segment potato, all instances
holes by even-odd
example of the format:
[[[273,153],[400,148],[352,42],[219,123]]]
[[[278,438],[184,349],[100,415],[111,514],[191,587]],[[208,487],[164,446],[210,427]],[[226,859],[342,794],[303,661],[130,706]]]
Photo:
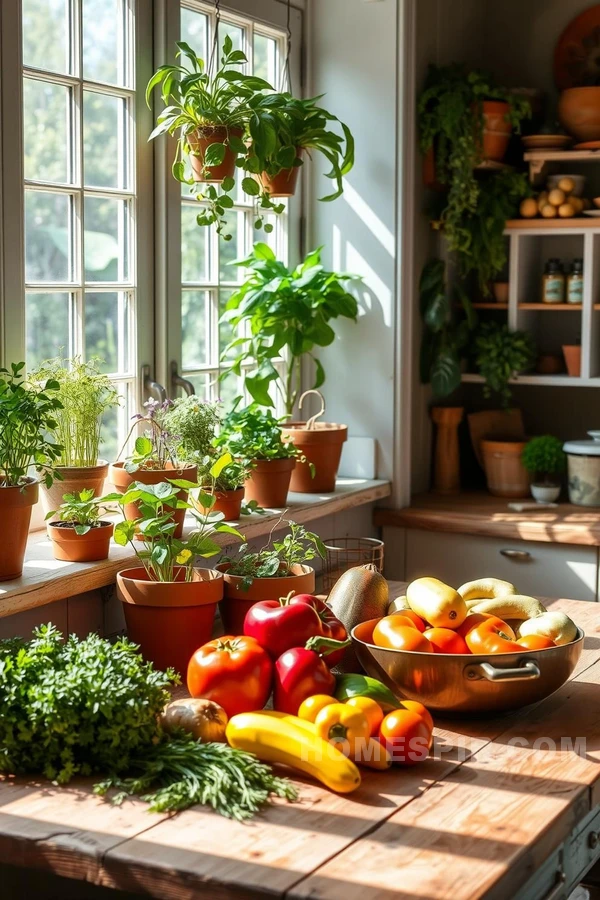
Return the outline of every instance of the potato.
[[[572,205],[575,211],[576,215],[580,214],[584,208],[584,204],[583,199],[575,196],[569,196],[568,203]]]
[[[557,208],[549,203],[542,207],[541,212],[542,217],[547,218],[553,218],[557,216]]]
[[[520,213],[522,217],[527,218],[533,218],[537,216],[538,212],[538,208],[536,200],[532,198],[526,198],[521,202],[520,207]]]
[[[566,200],[565,192],[557,188],[549,192],[548,197],[548,201],[552,206],[559,207],[564,204]]]
[[[559,207],[558,210],[559,217],[564,218],[569,218],[575,216],[575,209],[571,202],[566,202]]]
[[[548,191],[544,191],[539,194],[537,199],[538,211],[541,213],[542,208],[548,203]]]
[[[562,177],[558,182],[557,187],[561,190],[566,194],[570,194],[575,188],[575,183],[572,178],[568,177]]]

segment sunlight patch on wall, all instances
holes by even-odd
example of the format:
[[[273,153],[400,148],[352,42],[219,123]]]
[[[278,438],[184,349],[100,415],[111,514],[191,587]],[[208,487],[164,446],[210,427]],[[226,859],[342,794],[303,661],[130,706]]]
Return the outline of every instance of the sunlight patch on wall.
[[[344,189],[343,198],[346,202],[381,245],[392,258],[395,258],[395,238],[393,233],[384,223],[350,183],[345,178],[343,179]]]

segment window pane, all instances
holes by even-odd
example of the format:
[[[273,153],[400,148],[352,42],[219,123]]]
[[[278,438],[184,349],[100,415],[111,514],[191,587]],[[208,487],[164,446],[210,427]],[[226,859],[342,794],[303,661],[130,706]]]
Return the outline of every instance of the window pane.
[[[102,360],[101,371],[108,373],[126,372],[128,368],[127,350],[128,346],[128,330],[127,299],[126,294],[114,292],[97,293],[87,292],[85,296],[85,334],[86,360],[96,356]]]
[[[126,46],[124,5],[127,0],[83,0],[83,75],[86,80],[100,81],[112,84],[126,85]]]
[[[127,187],[126,180],[127,176],[126,167],[127,150],[126,145],[126,108],[125,101],[119,98],[90,91],[84,91],[83,108],[84,174],[84,183],[89,186],[118,188],[123,189]]]
[[[218,38],[219,42],[219,50],[222,48],[224,39],[227,35],[231,38],[234,50],[244,50],[244,29],[235,25],[221,21],[219,28],[219,34]],[[239,66],[234,67],[239,71]]]
[[[183,282],[204,282],[208,280],[209,249],[210,228],[198,226],[196,219],[200,211],[199,205],[183,205],[181,213],[181,250],[182,278]]]
[[[23,61],[25,65],[60,73],[69,73],[69,0],[22,0]]]
[[[236,260],[244,258],[244,212],[229,212],[227,219],[227,230],[233,236],[229,242],[219,240],[219,270],[220,280],[226,282],[238,282],[241,277],[241,268],[231,264]]]
[[[84,244],[85,280],[99,282],[128,282],[128,202],[123,200],[86,196],[84,201],[85,223]]]
[[[228,375],[217,384],[216,389],[216,399],[220,400],[228,409],[232,404],[238,395],[242,394],[242,385],[241,380],[234,375]]]
[[[207,29],[208,17],[205,15],[186,8],[181,8],[181,40],[189,44],[200,58],[204,60],[208,67],[207,50]],[[183,64],[187,65],[184,59]]]
[[[236,335],[233,326],[229,323],[219,323],[219,355],[221,355],[228,344],[233,340]],[[221,289],[219,292],[219,317],[224,313],[226,305],[233,292],[232,290]],[[237,348],[233,348],[228,354],[228,357],[234,357],[243,349],[241,345]]]
[[[123,441],[131,422],[128,422],[128,399],[130,387],[128,384],[118,384],[117,389],[122,398],[120,407],[113,407],[106,411],[102,417],[101,434],[100,457],[110,462],[116,460],[122,447]]]
[[[196,394],[203,400],[211,400],[211,383],[216,381],[217,373],[201,373],[203,374],[190,375],[186,375],[186,377],[194,386]]]
[[[63,282],[72,280],[72,246],[71,195],[34,191],[25,191],[25,233],[26,267],[25,277],[27,282]]]
[[[281,86],[277,84],[277,42],[272,38],[255,33],[254,38],[254,74],[268,81],[271,85],[277,89]]]
[[[63,86],[25,77],[23,84],[24,171],[26,179],[64,183],[72,181],[71,174],[69,143],[71,90]]]
[[[182,291],[182,364],[184,369],[193,369],[209,363],[208,338],[210,307],[210,293],[206,291]]]
[[[67,356],[71,353],[69,334],[69,319],[70,295],[66,293],[26,293],[26,360],[28,371],[34,368],[46,359],[55,357],[61,347]]]

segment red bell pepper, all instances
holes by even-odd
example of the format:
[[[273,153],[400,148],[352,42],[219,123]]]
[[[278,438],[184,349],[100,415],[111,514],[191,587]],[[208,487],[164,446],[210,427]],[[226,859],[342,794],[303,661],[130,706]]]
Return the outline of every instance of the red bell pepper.
[[[284,652],[275,663],[274,676],[274,692],[273,697],[275,710],[296,715],[303,701],[314,694],[326,694],[333,695],[337,683],[325,660],[326,654],[330,651],[336,652],[350,644],[350,641],[340,642],[321,637],[314,637],[309,640],[304,647],[295,647]]]
[[[244,634],[254,638],[275,660],[287,650],[305,644],[311,637],[323,635],[321,620],[316,610],[312,606],[305,604],[295,604],[291,593],[286,597],[275,600],[259,601],[252,606],[246,615],[244,623]]]
[[[348,636],[346,628],[343,624],[335,615],[327,603],[317,596],[306,594],[299,594],[292,598],[290,602],[293,605],[299,604],[311,606],[317,613],[321,621],[323,636],[334,640],[343,641],[347,640]],[[329,667],[332,668],[340,662],[344,654],[344,648],[327,654],[326,661]]]

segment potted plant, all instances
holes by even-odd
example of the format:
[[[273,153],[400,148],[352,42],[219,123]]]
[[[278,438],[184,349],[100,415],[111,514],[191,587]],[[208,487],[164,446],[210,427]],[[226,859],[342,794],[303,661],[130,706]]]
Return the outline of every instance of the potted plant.
[[[293,421],[282,426],[283,440],[292,443],[299,455],[292,473],[290,487],[292,491],[300,493],[330,493],[335,490],[337,474],[339,468],[343,444],[347,440],[348,430],[346,425],[316,421],[325,413],[325,400],[319,390],[309,390],[302,394],[298,404],[301,411],[305,397],[315,393],[321,400],[321,410],[306,421]]]
[[[203,487],[203,493],[214,496],[213,512],[222,512],[226,521],[236,521],[240,517],[244,505],[245,493],[245,484],[252,473],[252,466],[247,460],[232,459],[231,463],[225,466],[212,485]],[[214,456],[208,455],[199,469],[199,477],[201,481],[205,481],[205,474],[214,460]],[[190,495],[190,502],[202,511],[207,511],[201,504],[194,492]],[[250,501],[248,512],[255,511],[258,506],[255,501]],[[228,452],[225,446],[223,451]]]
[[[561,477],[566,470],[566,455],[563,449],[563,441],[551,435],[544,435],[529,440],[522,452],[522,462],[526,469],[533,477],[531,485],[531,493],[538,502],[554,502],[558,499],[561,489]]]
[[[227,447],[232,456],[243,461],[251,466],[251,473],[245,483],[245,493],[248,500],[254,500],[262,507],[280,509],[286,504],[292,472],[298,458],[303,457],[292,444],[283,440],[279,421],[270,410],[263,410],[256,403],[239,411],[236,403],[223,422],[221,432],[216,442],[219,448]]]
[[[100,518],[108,509],[104,500],[95,496],[94,489],[89,488],[78,492],[64,494],[63,502],[57,510],[47,512],[46,519],[56,519],[48,523],[48,533],[53,545],[53,552],[55,559],[76,562],[90,562],[108,559],[110,543],[113,532],[113,523]]]
[[[172,668],[185,675],[190,657],[197,648],[210,639],[216,606],[223,595],[223,574],[215,570],[196,568],[196,559],[214,557],[222,549],[213,537],[221,532],[242,540],[243,536],[234,528],[222,521],[222,514],[212,512],[214,498],[209,495],[202,496],[202,503],[209,511],[201,515],[180,497],[181,488],[188,491],[194,486],[185,480],[175,479],[157,484],[133,483],[125,495],[108,495],[107,500],[117,500],[124,509],[130,504],[137,503],[141,516],[135,521],[126,519],[115,526],[114,541],[121,546],[131,545],[140,564],[117,573],[117,592],[123,603],[129,639],[140,645],[142,653],[160,669]],[[171,512],[174,507],[189,511],[197,524],[185,541],[177,537]],[[214,467],[215,478],[224,460],[219,460]]]
[[[507,408],[511,400],[510,379],[532,368],[537,358],[537,353],[533,339],[528,333],[516,330],[511,331],[506,324],[500,325],[494,322],[486,322],[481,324],[475,336],[474,346],[476,367],[479,373],[484,379],[484,395],[487,399],[494,393],[498,394],[503,407]]]
[[[57,422],[56,415],[61,407],[57,394],[61,385],[52,378],[43,383],[27,381],[25,374],[25,362],[11,364],[10,370],[0,368],[0,581],[18,578],[22,573],[32,508],[38,499],[38,480],[29,474],[32,466],[43,475],[44,484],[50,486],[53,479],[51,468],[63,449],[54,439]]]
[[[301,525],[289,520],[285,522],[289,527],[289,532],[280,540],[272,540],[273,533],[285,520],[279,520],[272,530],[268,543],[259,551],[251,551],[246,543],[239,547],[235,556],[224,557],[216,568],[224,574],[224,597],[220,604],[220,613],[226,632],[230,634],[242,634],[245,616],[251,606],[260,600],[275,599],[293,594],[313,594],[315,587],[315,571],[306,564],[318,556],[324,558],[327,550],[318,535],[308,531]]]
[[[172,401],[167,400],[162,404],[154,400],[150,400],[145,404],[146,414],[134,416],[134,421],[119,456],[123,453],[134,430],[141,422],[148,425],[145,434],[136,438],[133,451],[123,462],[117,461],[110,466],[109,479],[120,493],[130,495],[130,487],[135,482],[153,485],[175,478],[197,486],[197,465],[180,460],[177,454],[178,438],[168,431],[165,425],[165,415],[171,407]],[[182,534],[186,507],[175,505],[172,512],[172,518],[176,525],[175,537],[180,538]],[[123,506],[126,519],[135,520],[140,516],[140,506],[132,500]],[[178,500],[184,501],[187,497],[187,488],[181,487]]]
[[[79,357],[68,360],[58,357],[42,363],[30,376],[32,381],[46,382],[50,379],[60,383],[58,395],[62,408],[56,411],[56,436],[63,449],[56,463],[57,480],[50,487],[42,486],[42,501],[45,512],[57,509],[65,493],[74,494],[90,488],[95,496],[101,495],[108,470],[108,461],[99,458],[100,453],[102,418],[105,413],[120,404],[119,393],[106,374],[100,371],[100,361],[95,359],[85,362]]]

